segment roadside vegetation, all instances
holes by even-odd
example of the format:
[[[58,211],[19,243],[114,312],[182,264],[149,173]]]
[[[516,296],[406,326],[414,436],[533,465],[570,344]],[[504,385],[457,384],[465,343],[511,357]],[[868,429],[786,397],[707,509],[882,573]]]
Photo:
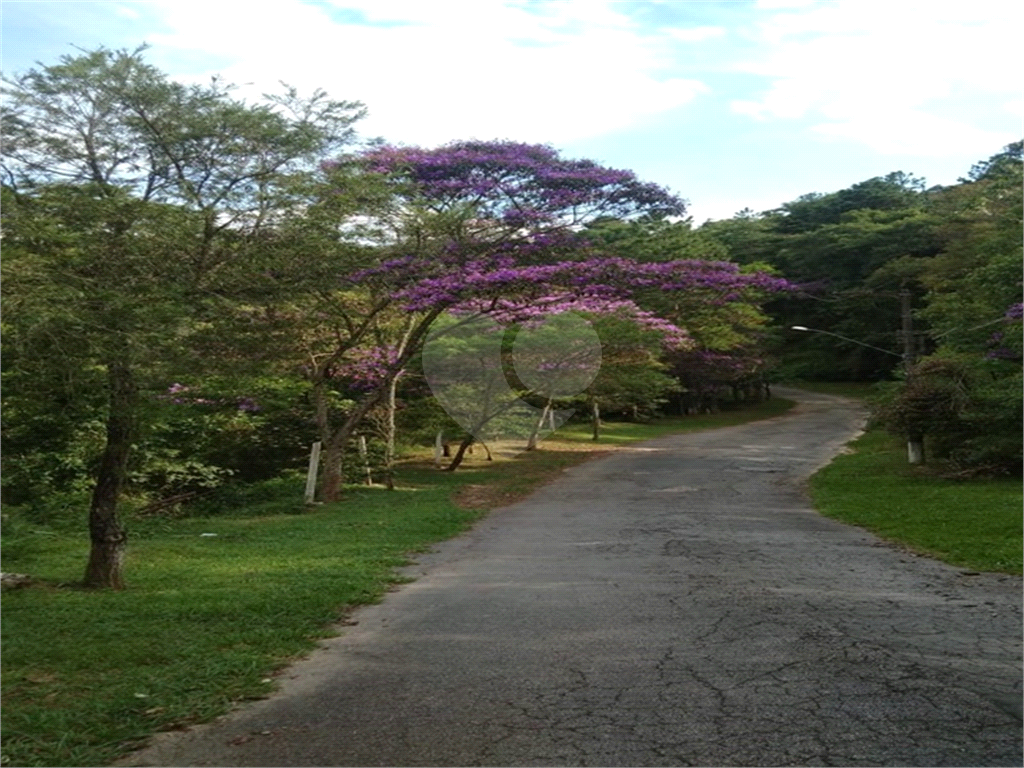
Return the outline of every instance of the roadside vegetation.
[[[302,503],[303,480],[299,474],[250,486],[245,494],[181,506],[173,513],[131,517],[127,589],[95,592],[78,587],[87,537],[75,520],[53,526],[25,525],[4,528],[4,567],[33,574],[31,586],[6,591],[3,598],[3,765],[106,765],[153,733],[210,720],[240,701],[267,696],[274,688],[274,672],[334,632],[354,608],[377,601],[403,580],[395,570],[434,544],[462,532],[487,510],[516,501],[568,468],[621,445],[677,432],[724,426],[781,414],[793,404],[778,398],[748,409],[709,415],[660,419],[647,424],[606,421],[600,442],[589,440],[588,425],[568,425],[532,451],[488,462],[481,450],[467,457],[458,473],[439,471],[424,451],[400,463],[396,489],[346,485],[343,501],[306,510]]]
[[[850,444],[850,452],[839,455],[811,478],[809,485],[814,504],[822,514],[866,529],[895,544],[957,566],[975,570],[1022,574],[1024,543],[1020,510],[1024,501],[1019,477],[950,477],[951,463],[941,461],[912,466],[907,461],[906,440],[888,433],[876,419],[871,421],[865,434]],[[811,391],[865,400],[876,412],[885,401],[884,386],[860,382],[795,382],[790,385]]]
[[[885,539],[910,549],[968,569],[1020,574],[1022,570],[1022,486],[1019,478],[977,478],[962,480],[944,478],[929,467],[910,466],[907,462],[905,442],[878,429],[871,429],[851,444],[852,452],[838,457],[810,480],[810,488],[815,505],[825,515],[870,530]]]
[[[876,393],[876,385],[871,382],[844,382],[795,380],[795,381],[784,382],[785,386],[789,386],[813,392],[862,400],[869,398]],[[779,386],[784,385],[781,381]]]

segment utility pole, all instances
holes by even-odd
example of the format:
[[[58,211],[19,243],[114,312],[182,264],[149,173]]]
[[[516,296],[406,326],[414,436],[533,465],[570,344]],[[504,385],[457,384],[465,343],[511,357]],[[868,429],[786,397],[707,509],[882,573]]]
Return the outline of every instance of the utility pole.
[[[913,324],[911,308],[911,294],[908,288],[903,288],[900,292],[902,328],[903,352],[904,372],[909,374],[910,370],[914,363],[915,355],[913,333]]]
[[[900,292],[903,347],[903,366],[907,385],[909,385],[916,356],[911,305],[911,291],[904,286]],[[910,433],[907,437],[907,445],[908,463],[913,464],[924,464],[924,449],[923,434],[917,433]]]

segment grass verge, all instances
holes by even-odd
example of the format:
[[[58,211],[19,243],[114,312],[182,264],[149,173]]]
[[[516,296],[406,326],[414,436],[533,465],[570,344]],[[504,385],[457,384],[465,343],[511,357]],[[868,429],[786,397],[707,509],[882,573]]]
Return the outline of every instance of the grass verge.
[[[818,509],[827,516],[865,528],[888,540],[955,565],[981,571],[993,571],[1020,574],[1022,570],[1022,487],[1019,479],[1004,479],[957,481],[944,479],[928,474],[928,468],[914,467],[907,464],[904,444],[879,430],[870,430],[850,445],[853,452],[841,456],[813,476],[810,482],[811,495]]]
[[[85,532],[36,528],[5,551],[5,569],[30,573],[33,585],[3,594],[3,764],[8,765],[107,765],[153,733],[210,720],[242,700],[265,697],[274,689],[273,672],[309,650],[355,607],[377,601],[398,582],[394,569],[408,562],[408,556],[463,531],[486,510],[518,500],[571,466],[616,446],[676,432],[719,427],[779,415],[793,404],[776,398],[751,410],[659,420],[650,424],[607,423],[600,443],[591,442],[585,425],[569,425],[532,452],[487,463],[479,451],[455,473],[439,472],[421,458],[402,465],[397,491],[351,487],[342,502],[307,512],[288,499],[301,499],[302,482],[297,478],[291,491],[278,480],[266,486],[267,501],[256,503],[257,489],[248,489],[253,503],[229,513],[181,519],[153,518],[134,520],[125,568],[129,588],[120,592],[86,592],[73,586],[83,572],[88,543]]]
[[[617,422],[602,423],[599,445],[619,445],[642,440],[652,439],[664,435],[719,428],[743,424],[755,419],[768,418],[784,414],[796,404],[792,401],[776,397],[748,409],[722,411],[718,413],[693,416],[674,416],[662,418],[649,423]],[[561,442],[593,442],[590,423],[577,422],[561,427],[556,434]]]
[[[818,393],[864,400],[877,394],[875,382],[815,382],[793,381],[791,382],[780,382],[778,386],[788,386]]]

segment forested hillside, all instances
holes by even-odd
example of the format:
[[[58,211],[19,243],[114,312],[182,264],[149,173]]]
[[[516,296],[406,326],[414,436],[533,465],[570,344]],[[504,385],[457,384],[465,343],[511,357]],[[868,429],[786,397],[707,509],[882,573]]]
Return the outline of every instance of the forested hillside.
[[[807,194],[773,211],[756,214],[746,211],[729,220],[706,223],[697,233],[721,242],[732,258],[742,263],[765,262],[803,289],[771,303],[777,377],[809,380],[870,381],[901,380],[890,386],[877,414],[897,435],[927,436],[934,456],[952,461],[953,471],[963,474],[1019,472],[1021,459],[1022,143],[1018,142],[971,168],[956,186],[926,188],[924,181],[901,172],[863,181],[839,192]]]

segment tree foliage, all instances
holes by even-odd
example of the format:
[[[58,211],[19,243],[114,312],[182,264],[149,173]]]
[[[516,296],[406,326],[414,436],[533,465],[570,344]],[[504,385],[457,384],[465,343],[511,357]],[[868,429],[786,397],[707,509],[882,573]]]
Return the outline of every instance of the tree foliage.
[[[1020,472],[1022,460],[1021,430],[1022,351],[1021,324],[1022,226],[1024,177],[1020,141],[972,168],[971,175],[958,186],[943,191],[934,205],[942,214],[943,251],[923,263],[917,277],[927,291],[920,317],[929,323],[936,350],[917,365],[906,382],[892,389],[879,414],[894,431],[913,429],[930,437],[933,453],[949,461],[955,474]]]
[[[97,471],[89,515],[92,550],[85,581],[89,586],[121,586],[120,565],[126,534],[117,516],[117,504],[125,485],[145,377],[159,377],[159,367],[182,352],[208,305],[216,306],[246,277],[248,246],[283,217],[293,215],[303,199],[303,188],[320,157],[351,140],[351,124],[362,114],[358,104],[331,101],[321,92],[303,100],[292,89],[257,106],[235,99],[220,81],[186,87],[145,63],[141,52],[97,50],[5,80],[3,173],[8,191],[5,208],[5,337],[12,336],[21,369],[43,366],[75,379],[84,370],[102,369],[106,379],[106,440]]]
[[[1019,413],[1021,345],[1019,325],[1022,263],[1022,142],[1017,142],[973,168],[956,186],[926,188],[922,180],[901,172],[871,179],[835,193],[805,195],[772,211],[756,214],[746,211],[727,221],[708,223],[699,230],[727,247],[733,258],[742,261],[763,260],[803,286],[801,293],[781,295],[766,307],[780,327],[798,325],[827,333],[816,334],[776,332],[777,345],[768,351],[781,358],[780,375],[807,379],[882,380],[902,375],[896,366],[904,348],[921,361],[905,380],[891,386],[878,414],[899,435],[927,435],[933,455],[946,459],[956,472],[1003,472],[1018,466],[1020,459]],[[903,295],[909,295],[913,337],[903,338]]]

